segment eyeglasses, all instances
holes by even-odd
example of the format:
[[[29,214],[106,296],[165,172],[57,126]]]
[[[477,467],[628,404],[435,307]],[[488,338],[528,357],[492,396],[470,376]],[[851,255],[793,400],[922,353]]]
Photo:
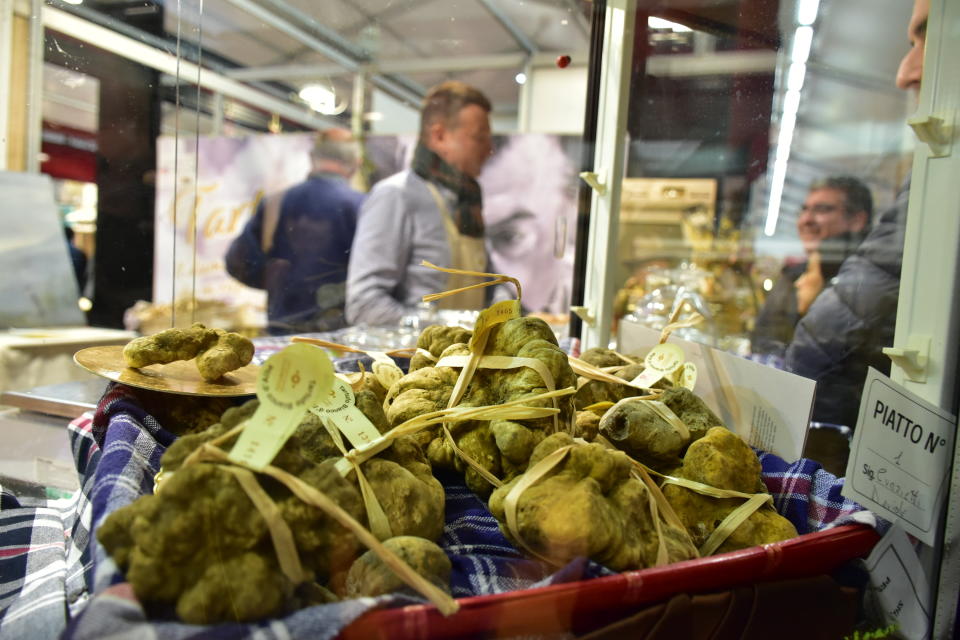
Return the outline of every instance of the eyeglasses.
[[[822,203],[824,204],[816,204],[812,206],[803,205],[800,209],[800,213],[810,212],[814,214],[828,214],[838,210],[842,210],[843,207],[839,205],[828,204]]]

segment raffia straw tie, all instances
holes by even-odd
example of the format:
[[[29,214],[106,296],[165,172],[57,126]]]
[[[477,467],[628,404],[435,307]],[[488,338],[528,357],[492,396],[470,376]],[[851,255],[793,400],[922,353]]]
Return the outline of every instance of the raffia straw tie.
[[[703,316],[696,312],[693,317],[687,320],[680,322],[673,322],[664,327],[661,332],[659,340],[661,344],[666,342],[673,331],[680,328],[686,328],[695,326],[703,322],[704,320]]]
[[[569,355],[568,359],[572,369],[580,376],[589,379],[615,384],[624,385],[643,390],[649,394],[658,395],[663,392],[661,389],[642,387],[632,384],[632,381],[623,379],[609,373],[600,368],[590,364],[578,358]]]
[[[416,349],[416,353],[426,358],[430,361],[434,363],[438,362],[438,357],[433,355],[433,354],[424,348],[418,347]]]
[[[544,362],[534,358],[503,356],[483,356],[478,361],[477,368],[486,369],[510,369],[522,367],[532,368],[540,376],[549,392],[556,390],[555,378]],[[470,356],[448,356],[441,359],[436,365],[454,368],[458,368],[467,366]],[[560,431],[558,414],[554,414],[554,431]],[[553,397],[553,406],[559,410],[557,399]],[[569,425],[565,431],[570,432]]]
[[[524,539],[519,529],[517,515],[520,498],[524,492],[538,482],[565,459],[575,445],[567,445],[556,450],[543,458],[525,472],[510,490],[504,500],[504,509],[506,525],[511,535],[527,552],[550,565],[557,566],[563,565],[563,561],[554,559],[531,548]]]
[[[244,491],[266,522],[281,570],[288,579],[295,585],[311,580],[314,576],[304,570],[302,566],[291,529],[280,513],[279,509],[276,504],[263,489],[252,472],[243,468],[230,466],[226,469],[233,474]]]
[[[336,446],[356,474],[371,531],[380,540],[386,540],[394,536],[389,521],[371,485],[365,476],[359,463],[347,456],[348,452],[338,429],[320,416],[318,416]]]
[[[623,404],[639,403],[651,409],[660,417],[674,428],[681,435],[684,440],[689,440],[690,434],[688,427],[666,404],[657,400],[641,397],[629,397],[618,401],[612,408],[616,408]]]
[[[773,503],[772,495],[766,493],[750,494],[731,490],[721,489],[692,480],[662,474],[651,469],[642,463],[630,458],[635,470],[648,486],[656,485],[649,476],[654,475],[664,478],[664,484],[673,484],[707,496],[723,499],[728,498],[739,498],[748,500],[728,515],[708,538],[698,551],[701,557],[710,555],[754,512],[766,503]],[[658,487],[653,493],[668,523],[686,532],[686,529]],[[609,448],[616,448],[600,435],[594,440]]]
[[[554,397],[562,397],[574,393],[572,387],[527,397],[498,405],[475,407],[453,407],[419,415],[400,424],[378,438],[360,448],[351,449],[337,465],[337,469],[343,474],[350,469],[349,464],[362,463],[386,448],[396,439],[404,436],[413,435],[425,429],[447,422],[455,423],[473,420],[516,419],[536,419],[554,415],[558,410],[551,407],[531,407],[523,403],[550,399]]]
[[[321,339],[307,336],[293,336],[290,342],[301,342],[344,352],[369,354],[370,350],[365,350]],[[384,351],[386,355],[394,357],[409,357],[415,352],[415,348],[408,347]]]
[[[733,498],[746,499],[746,502],[730,513],[711,534],[700,549],[701,556],[706,556],[711,554],[753,513],[766,503],[773,503],[772,495],[765,493],[750,494],[731,490],[721,489],[691,480],[661,474],[657,474],[664,478],[664,484],[671,484],[683,487],[701,494],[720,499]]]
[[[772,501],[772,497],[766,494],[756,494],[728,515],[715,529],[701,547],[700,552],[703,557],[713,554],[734,531],[751,515],[766,503]]]
[[[515,286],[518,300],[522,299],[521,285],[517,279],[503,274],[490,273],[440,267],[424,260],[420,265],[443,272],[453,274],[474,276],[478,277],[493,278],[490,281],[438,293],[426,295],[422,298],[426,303],[462,292],[474,289],[487,287],[509,282]]]
[[[451,597],[415,571],[400,558],[379,542],[377,538],[338,505],[324,494],[292,474],[268,464],[260,472],[273,478],[284,484],[291,492],[304,502],[320,509],[356,536],[364,545],[370,549],[403,581],[429,600],[445,615],[449,616],[458,610],[459,604]],[[231,460],[226,452],[208,443],[201,446],[198,450],[202,452],[195,460],[205,460],[236,466],[252,470],[246,465]]]

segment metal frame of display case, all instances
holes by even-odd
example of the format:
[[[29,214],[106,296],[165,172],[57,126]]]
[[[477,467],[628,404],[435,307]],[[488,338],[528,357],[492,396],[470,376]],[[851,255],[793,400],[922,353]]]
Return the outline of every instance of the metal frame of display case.
[[[957,379],[960,320],[960,298],[956,289],[960,270],[960,192],[956,180],[960,172],[960,147],[957,143],[957,133],[960,122],[960,78],[957,74],[956,61],[960,59],[960,3],[950,0],[931,0],[924,63],[924,78],[917,112],[909,121],[920,139],[915,148],[894,346],[903,351],[892,369],[892,379],[928,401],[956,415],[958,410]],[[935,603],[933,638],[953,638],[960,582],[960,440],[956,437],[950,487],[946,502],[946,513],[936,548],[923,548],[922,556]],[[923,370],[922,376],[912,372],[911,360]]]
[[[960,79],[956,74],[955,60],[960,60],[960,1],[931,0],[925,57],[925,73],[918,111],[909,121],[920,139],[915,150],[897,319],[892,379],[926,400],[957,415],[957,379],[960,312],[956,286],[960,268],[960,194],[955,176],[960,175],[960,145],[955,141],[960,124]],[[615,253],[608,249],[617,243],[627,102],[636,0],[609,0],[607,4],[599,110],[594,172],[583,176],[593,189],[586,266],[584,304],[574,310],[583,321],[581,337],[583,349],[609,344],[615,271]],[[933,638],[953,637],[960,583],[960,438],[956,439],[946,512],[937,546],[921,550],[935,608],[933,612]],[[923,380],[905,370],[912,365],[923,370]]]

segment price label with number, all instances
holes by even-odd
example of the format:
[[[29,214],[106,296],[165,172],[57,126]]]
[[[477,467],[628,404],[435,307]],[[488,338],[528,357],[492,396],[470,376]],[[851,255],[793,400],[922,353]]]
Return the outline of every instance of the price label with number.
[[[311,411],[327,424],[339,429],[356,449],[380,437],[380,433],[375,426],[355,405],[355,397],[349,384],[338,378],[334,382],[333,387]]]
[[[643,372],[631,381],[632,386],[648,388],[664,377],[670,375],[682,366],[685,358],[683,350],[679,345],[668,343],[663,343],[655,346],[650,350],[644,360],[645,368]]]
[[[502,323],[512,319],[520,317],[520,304],[519,300],[506,300],[497,303],[480,312],[474,326],[473,334],[469,344],[471,351],[482,336],[486,334],[494,325]]]
[[[229,455],[231,459],[245,464],[255,469],[262,469],[270,463],[302,420],[306,412],[331,390],[334,379],[333,365],[321,348],[302,343],[294,343],[269,358],[261,368],[257,382],[257,394],[260,404],[254,415],[249,418],[245,427]]]

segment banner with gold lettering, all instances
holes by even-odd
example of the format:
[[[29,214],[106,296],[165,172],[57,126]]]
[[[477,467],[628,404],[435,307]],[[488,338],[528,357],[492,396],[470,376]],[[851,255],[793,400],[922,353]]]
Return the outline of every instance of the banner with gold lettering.
[[[231,241],[242,229],[265,194],[278,192],[305,179],[309,171],[310,133],[249,135],[244,137],[202,137],[188,140],[164,136],[158,139],[157,184],[155,218],[154,303],[161,304],[196,298],[202,307],[211,305],[232,310],[239,323],[246,326],[262,326],[265,322],[265,292],[245,286],[229,276],[224,268],[224,256]]]

